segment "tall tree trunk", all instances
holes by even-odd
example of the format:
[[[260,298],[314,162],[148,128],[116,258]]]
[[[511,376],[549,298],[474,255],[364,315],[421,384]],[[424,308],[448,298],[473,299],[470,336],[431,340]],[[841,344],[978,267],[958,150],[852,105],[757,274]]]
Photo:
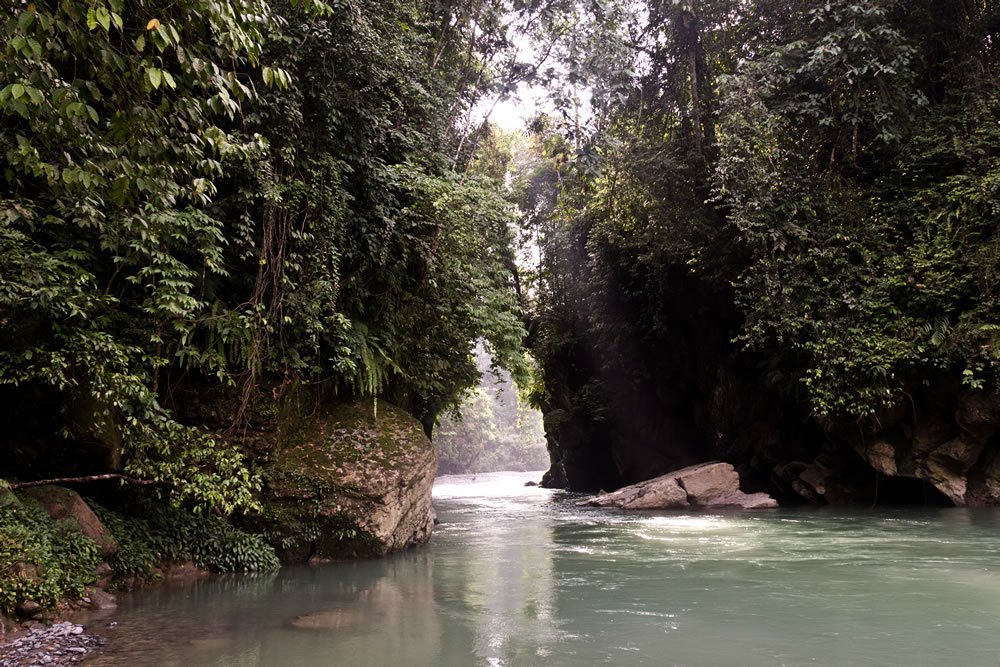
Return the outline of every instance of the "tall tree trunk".
[[[688,102],[690,106],[691,131],[695,146],[699,153],[705,154],[709,152],[715,141],[715,126],[711,106],[711,81],[705,61],[701,37],[701,24],[698,16],[693,11],[683,10],[678,17],[676,37],[679,54],[686,72],[688,83]]]
[[[703,152],[704,138],[702,124],[702,114],[700,94],[699,49],[699,38],[696,16],[691,12],[685,11],[681,13],[682,43],[686,54],[690,92],[690,97],[693,135],[698,152]]]

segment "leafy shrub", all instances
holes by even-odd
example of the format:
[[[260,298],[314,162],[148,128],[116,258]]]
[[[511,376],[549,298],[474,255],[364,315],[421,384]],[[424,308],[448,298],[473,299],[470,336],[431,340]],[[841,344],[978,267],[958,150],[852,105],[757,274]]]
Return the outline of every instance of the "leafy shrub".
[[[61,598],[77,598],[83,595],[85,587],[95,581],[95,572],[100,560],[99,548],[94,542],[66,522],[54,522],[42,507],[29,503],[19,503],[10,492],[0,495],[0,611],[11,613],[18,604],[27,601],[34,601],[45,607],[53,607]]]
[[[162,562],[191,560],[197,565],[218,573],[264,571],[276,569],[279,563],[274,551],[260,536],[247,533],[216,517],[191,513],[182,509],[145,503],[138,504],[127,514],[120,514],[92,503],[98,515],[119,542],[120,550],[109,561],[116,578],[135,576],[148,580],[156,578],[155,568]]]
[[[149,581],[156,578],[155,569],[163,559],[161,555],[163,551],[161,541],[150,530],[148,524],[140,518],[123,515],[105,508],[93,502],[89,503],[104,525],[112,533],[119,545],[119,549],[108,561],[115,579],[120,579],[130,576],[135,576],[142,580]]]
[[[159,508],[148,515],[150,529],[165,540],[174,551],[170,554],[174,560],[180,560],[179,556],[187,556],[196,564],[215,572],[241,572],[273,570],[280,566],[274,551],[261,537],[243,531],[216,517],[189,513],[175,508]]]

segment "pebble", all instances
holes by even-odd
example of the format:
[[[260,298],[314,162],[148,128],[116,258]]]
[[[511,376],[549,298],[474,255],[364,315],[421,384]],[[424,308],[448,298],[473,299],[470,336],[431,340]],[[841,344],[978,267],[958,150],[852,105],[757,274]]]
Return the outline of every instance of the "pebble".
[[[85,627],[69,622],[62,622],[47,626],[40,624],[31,624],[27,633],[7,644],[0,644],[0,667],[24,667],[40,665],[64,665],[78,663],[89,653],[104,645],[107,641],[100,637],[86,633]]]

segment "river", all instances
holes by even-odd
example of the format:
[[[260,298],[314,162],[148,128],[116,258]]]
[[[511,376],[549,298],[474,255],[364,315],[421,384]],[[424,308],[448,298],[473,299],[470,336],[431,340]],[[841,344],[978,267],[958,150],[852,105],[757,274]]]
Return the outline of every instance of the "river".
[[[610,665],[996,665],[1000,659],[1000,511],[959,509],[788,509],[750,513],[633,513],[576,507],[575,496],[523,485],[540,472],[439,477],[434,490],[440,523],[429,546],[382,560],[285,569],[270,575],[221,577],[121,597],[107,653],[87,661],[87,665],[256,667],[335,666]]]

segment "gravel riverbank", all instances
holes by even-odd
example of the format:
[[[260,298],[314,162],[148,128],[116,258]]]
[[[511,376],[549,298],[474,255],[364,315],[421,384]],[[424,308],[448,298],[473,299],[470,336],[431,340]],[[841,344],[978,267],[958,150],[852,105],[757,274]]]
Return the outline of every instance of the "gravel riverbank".
[[[41,625],[34,627],[7,644],[0,644],[0,667],[39,667],[81,663],[88,654],[103,647],[106,642],[104,638],[87,632],[84,626],[68,622],[62,622],[47,626]]]

